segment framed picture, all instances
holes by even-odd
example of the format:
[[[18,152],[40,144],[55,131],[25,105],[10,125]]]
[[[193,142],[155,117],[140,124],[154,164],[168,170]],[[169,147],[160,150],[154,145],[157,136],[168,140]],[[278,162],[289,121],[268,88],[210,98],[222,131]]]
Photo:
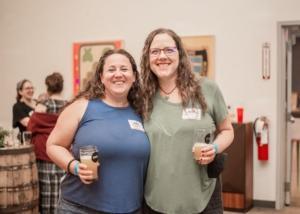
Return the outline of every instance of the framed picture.
[[[183,44],[186,49],[188,54],[191,61],[192,69],[196,74],[201,76],[205,76],[209,78],[214,79],[214,65],[215,67],[214,56],[215,40],[214,36],[187,36],[185,37],[181,37]]]
[[[123,44],[122,40],[117,40],[115,41],[91,42],[73,43],[73,75],[74,79],[73,86],[73,90],[74,96],[87,85],[86,84],[90,78],[92,78],[97,66],[99,59],[106,51],[111,49],[122,48]]]

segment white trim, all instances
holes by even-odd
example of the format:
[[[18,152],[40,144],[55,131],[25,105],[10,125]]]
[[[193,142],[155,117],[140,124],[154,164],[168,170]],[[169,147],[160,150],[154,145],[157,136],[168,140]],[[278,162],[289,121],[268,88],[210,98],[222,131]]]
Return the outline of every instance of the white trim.
[[[275,208],[280,209],[284,207],[285,199],[285,193],[284,186],[286,175],[286,147],[287,131],[286,129],[287,125],[286,102],[285,98],[286,88],[285,56],[286,52],[285,49],[286,49],[284,41],[283,34],[284,27],[294,25],[300,25],[300,21],[289,21],[285,22],[277,22],[277,36],[278,38],[277,43],[278,47],[277,52],[277,63],[278,61],[277,68],[277,92],[278,96],[277,103],[277,131],[278,137],[277,135],[276,162],[276,166],[278,166],[276,173],[276,197]]]

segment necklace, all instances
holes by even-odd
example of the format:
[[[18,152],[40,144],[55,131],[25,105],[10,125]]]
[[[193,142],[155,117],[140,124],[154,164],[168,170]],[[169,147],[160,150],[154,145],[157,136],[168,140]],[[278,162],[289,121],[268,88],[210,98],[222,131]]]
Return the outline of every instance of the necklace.
[[[169,99],[169,95],[171,95],[177,87],[175,84],[175,86],[172,90],[171,88],[171,91],[168,92],[163,89],[161,89],[163,88],[159,86],[160,90],[166,95],[164,97],[167,101]]]

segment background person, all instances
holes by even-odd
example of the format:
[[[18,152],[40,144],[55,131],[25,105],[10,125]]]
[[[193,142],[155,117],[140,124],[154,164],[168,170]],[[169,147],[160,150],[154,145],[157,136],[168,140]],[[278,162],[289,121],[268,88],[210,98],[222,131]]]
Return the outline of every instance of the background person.
[[[13,106],[13,128],[18,128],[21,134],[26,130],[30,116],[33,112],[34,109],[36,105],[36,101],[33,98],[34,92],[34,88],[32,84],[29,80],[25,79],[19,81],[16,88],[17,92],[16,101],[17,101]]]
[[[47,87],[47,92],[46,94],[42,94],[40,95],[41,97],[35,109],[36,112],[57,113],[64,107],[67,102],[63,97],[62,95],[63,87],[64,79],[63,81],[63,77],[59,72],[55,72],[50,75],[46,76],[45,83]]]
[[[74,102],[67,106],[61,114],[56,125],[47,142],[47,152],[53,161],[68,172],[61,185],[61,191],[62,195],[59,202],[58,213],[138,213],[141,206],[143,195],[144,182],[149,153],[149,142],[144,130],[140,116],[142,109],[140,98],[141,92],[137,67],[133,58],[128,52],[122,49],[107,51],[100,59],[93,79],[90,80],[86,89],[76,97]],[[85,145],[93,145],[98,148],[100,160],[100,167],[98,171],[98,180],[93,180],[92,171],[87,169],[85,164],[79,162],[79,148]]]
[[[141,71],[144,89],[145,117],[145,129],[150,141],[151,149],[145,188],[145,198],[147,206],[146,213],[223,213],[220,183],[216,178],[209,178],[207,174],[207,165],[214,160],[216,153],[220,153],[232,143],[233,137],[233,130],[222,94],[215,83],[206,79],[196,79],[190,65],[189,59],[183,47],[180,37],[170,29],[157,29],[150,33],[145,41],[141,63]],[[199,161],[195,161],[192,154],[194,129],[203,128],[210,130],[217,130],[217,135],[213,144],[207,147]]]
[[[27,129],[32,132],[32,143],[34,146],[37,162],[38,173],[39,179],[39,209],[40,213],[44,214],[45,213],[50,214],[55,213],[59,196],[59,192],[60,180],[65,172],[56,165],[52,161],[48,156],[46,152],[46,143],[49,135],[53,129],[56,123],[58,116],[58,114],[67,102],[67,101],[63,99],[61,94],[63,89],[63,84],[64,80],[61,74],[57,72],[55,72],[45,78],[45,82],[47,89],[47,95],[43,95],[43,97],[39,99],[40,101],[37,105],[34,112],[30,118]]]

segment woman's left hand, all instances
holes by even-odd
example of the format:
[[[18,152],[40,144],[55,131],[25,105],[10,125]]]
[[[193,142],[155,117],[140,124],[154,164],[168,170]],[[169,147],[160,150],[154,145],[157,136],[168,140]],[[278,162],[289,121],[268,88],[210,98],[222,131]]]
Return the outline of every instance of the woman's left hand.
[[[211,144],[210,144],[205,147],[201,149],[202,154],[201,155],[201,159],[196,161],[199,163],[197,164],[206,165],[210,163],[214,160],[215,156],[215,150],[213,145]]]

